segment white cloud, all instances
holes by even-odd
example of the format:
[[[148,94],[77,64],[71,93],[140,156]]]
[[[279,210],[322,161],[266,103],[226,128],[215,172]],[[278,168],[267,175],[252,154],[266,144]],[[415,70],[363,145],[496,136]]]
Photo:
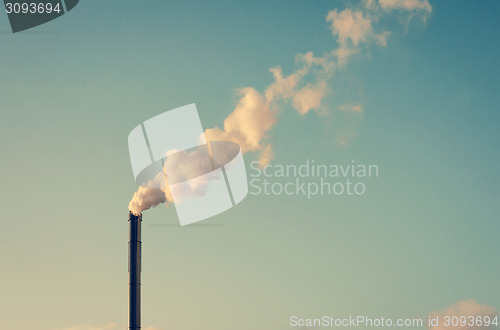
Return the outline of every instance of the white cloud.
[[[451,316],[449,317],[457,316],[459,319],[461,315],[466,317],[471,316],[475,317],[479,316],[488,316],[491,318],[498,315],[498,313],[496,309],[492,307],[485,304],[481,305],[473,299],[467,299],[469,300],[459,301],[453,304],[448,307],[443,311],[438,311],[432,312],[428,315],[432,318],[439,317],[439,324],[428,327],[429,329],[434,330],[454,330],[458,329],[465,330],[473,330],[486,329],[490,328],[483,325],[479,326],[474,324],[468,324],[468,322],[463,326],[460,325],[456,326],[445,326],[444,321],[445,316]]]

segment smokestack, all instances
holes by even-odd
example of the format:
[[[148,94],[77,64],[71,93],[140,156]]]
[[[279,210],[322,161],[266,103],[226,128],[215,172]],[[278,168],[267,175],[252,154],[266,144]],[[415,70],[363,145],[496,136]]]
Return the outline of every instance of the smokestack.
[[[142,213],[138,217],[131,212],[129,212],[129,226],[130,230],[129,247],[129,325],[128,329],[133,330],[141,330],[140,313],[140,305],[141,301],[140,297],[141,275],[141,233]]]

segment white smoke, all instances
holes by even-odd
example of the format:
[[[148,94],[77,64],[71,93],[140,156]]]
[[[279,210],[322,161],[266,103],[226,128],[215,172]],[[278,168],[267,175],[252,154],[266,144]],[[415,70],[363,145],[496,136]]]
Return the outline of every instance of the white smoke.
[[[138,190],[134,194],[129,204],[129,210],[136,216],[140,215],[142,211],[156,206],[161,203],[173,201],[167,184],[161,181],[165,181],[164,173],[160,172],[156,176],[155,178],[151,180],[144,186],[139,186]]]
[[[357,6],[340,10],[336,9],[329,12],[326,18],[332,34],[336,39],[338,47],[320,56],[315,56],[313,52],[296,55],[297,70],[288,75],[284,75],[280,66],[269,69],[275,79],[262,93],[249,86],[238,90],[240,98],[235,108],[224,121],[222,128],[216,127],[205,130],[206,141],[229,140],[239,144],[243,153],[257,152],[261,166],[267,165],[274,157],[272,145],[268,141],[268,133],[278,122],[278,108],[283,103],[288,104],[300,114],[305,115],[312,111],[322,114],[329,112],[324,108],[323,100],[330,90],[328,83],[337,69],[343,67],[355,56],[363,52],[371,45],[386,47],[390,31],[377,31],[376,24],[382,17],[396,11],[398,15],[404,14],[410,19],[419,14],[424,21],[432,10],[428,0],[363,0]],[[172,200],[168,185],[164,188],[156,188],[140,187],[133,197],[128,208],[135,214],[164,202]],[[336,139],[338,143],[345,144],[356,135],[353,129],[349,128]],[[339,111],[362,115],[362,105],[349,106],[344,105]],[[192,170],[192,164],[180,163],[175,166],[181,173]],[[195,164],[201,164],[196,158],[196,154],[189,158]],[[192,189],[201,189],[198,185]]]

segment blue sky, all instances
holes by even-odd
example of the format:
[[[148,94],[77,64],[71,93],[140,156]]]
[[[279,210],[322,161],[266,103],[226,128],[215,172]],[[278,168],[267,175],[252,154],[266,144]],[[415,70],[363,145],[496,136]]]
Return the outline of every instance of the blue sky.
[[[457,302],[471,299],[496,309],[500,308],[499,223],[499,76],[499,2],[431,1],[432,13],[417,12],[408,23],[408,10],[386,10],[371,22],[375,32],[391,31],[385,47],[368,41],[326,80],[330,91],[322,98],[322,110],[299,114],[289,102],[277,102],[278,122],[264,137],[275,153],[271,164],[299,164],[308,159],[330,164],[362,163],[379,164],[380,176],[367,182],[367,194],[358,197],[248,196],[240,205],[205,222],[205,226],[179,227],[174,207],[159,207],[144,212],[143,326],[161,329],[289,329],[288,319],[292,314],[304,317],[364,315],[391,317],[414,317],[443,309]],[[85,1],[57,20],[25,32],[10,34],[7,15],[0,12],[0,136],[3,221],[0,233],[1,279],[0,317],[5,328],[16,330],[95,330],[124,328],[127,316],[127,205],[136,188],[128,158],[127,135],[137,124],[164,111],[195,102],[204,128],[220,127],[239,101],[238,89],[251,86],[261,94],[274,82],[269,69],[280,65],[285,76],[301,69],[295,55],[312,52],[319,57],[340,46],[326,15],[334,9],[367,12],[363,5],[337,1],[187,1],[183,2]],[[362,116],[347,114],[339,108],[345,104],[362,106]],[[258,158],[258,151],[245,154],[246,165]],[[339,137],[348,137],[347,143],[339,144]]]

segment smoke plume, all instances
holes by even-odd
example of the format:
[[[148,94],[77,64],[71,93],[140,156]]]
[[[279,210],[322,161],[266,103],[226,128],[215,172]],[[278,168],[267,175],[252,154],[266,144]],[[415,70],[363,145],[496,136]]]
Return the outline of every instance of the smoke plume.
[[[371,45],[386,47],[391,31],[378,31],[376,25],[382,17],[395,13],[406,16],[409,21],[412,17],[420,16],[424,22],[432,10],[428,0],[363,0],[356,6],[339,11],[338,9],[329,11],[326,18],[330,30],[337,43],[337,47],[320,56],[315,56],[313,52],[295,55],[297,69],[288,75],[284,75],[280,66],[269,69],[274,81],[261,93],[251,86],[236,90],[240,98],[235,108],[223,122],[222,128],[216,127],[205,130],[206,141],[226,140],[233,141],[239,144],[243,153],[252,152],[257,153],[261,166],[267,165],[274,157],[273,148],[268,138],[270,130],[278,123],[279,107],[285,104],[296,110],[301,116],[313,111],[321,115],[328,114],[329,110],[323,103],[324,98],[330,91],[328,83],[332,78],[336,70],[347,65],[352,58],[367,51]],[[160,187],[140,187],[133,197],[128,208],[135,214],[164,202],[172,201],[170,192],[167,185]],[[356,115],[355,121],[361,118],[363,109],[362,105],[348,106],[343,105],[338,111],[345,113],[349,110]],[[345,144],[357,134],[350,129],[336,140],[339,144]],[[175,166],[182,173],[192,168],[192,164],[180,163]],[[196,164],[201,164],[194,154],[189,159]]]

